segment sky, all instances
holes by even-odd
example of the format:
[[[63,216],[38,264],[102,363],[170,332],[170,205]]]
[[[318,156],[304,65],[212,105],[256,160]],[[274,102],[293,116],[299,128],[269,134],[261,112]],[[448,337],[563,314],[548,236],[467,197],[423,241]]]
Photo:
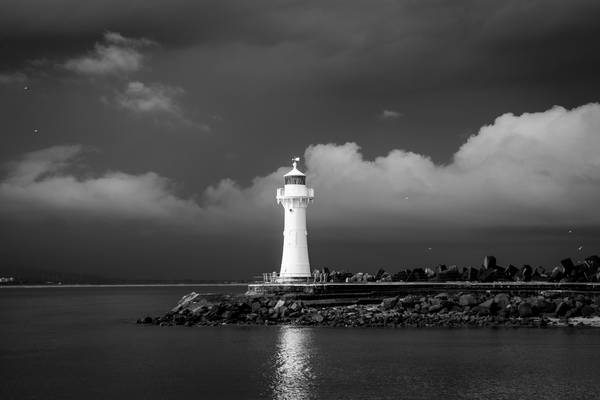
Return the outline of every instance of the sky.
[[[494,255],[501,266],[541,265],[549,271],[567,257],[576,262],[600,252],[600,57],[600,3],[592,0],[554,1],[274,1],[55,0],[1,1],[0,7],[0,264],[14,268],[38,268],[132,279],[245,279],[280,269],[282,250],[283,210],[274,198],[295,156],[316,196],[306,213],[311,267],[374,273],[380,268],[392,273],[405,269],[433,267],[440,264],[479,268],[485,256]]]

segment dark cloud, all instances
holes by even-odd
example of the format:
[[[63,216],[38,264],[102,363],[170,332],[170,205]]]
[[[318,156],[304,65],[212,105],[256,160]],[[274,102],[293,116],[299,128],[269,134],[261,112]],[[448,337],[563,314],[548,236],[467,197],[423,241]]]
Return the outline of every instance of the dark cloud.
[[[32,46],[31,58],[38,58],[41,48],[56,49],[59,55],[79,47],[76,53],[88,48],[87,42],[96,41],[98,33],[110,30],[131,37],[145,37],[172,47],[214,47],[240,46],[252,48],[267,48],[276,53],[288,47],[298,51],[298,59],[306,59],[299,67],[305,68],[307,63],[321,75],[320,83],[333,80],[332,84],[347,90],[352,84],[361,85],[365,91],[397,87],[408,88],[453,83],[462,84],[523,74],[554,77],[566,69],[589,73],[597,68],[600,58],[592,49],[595,39],[600,33],[597,21],[600,5],[593,1],[553,2],[530,1],[525,4],[518,1],[496,2],[380,1],[367,4],[360,2],[263,2],[225,3],[217,1],[185,1],[176,3],[161,1],[130,1],[125,9],[116,1],[88,2],[83,6],[77,1],[47,2],[40,1],[35,4],[10,3],[0,8],[0,34],[6,46],[17,53],[13,57],[27,58],[16,49]]]

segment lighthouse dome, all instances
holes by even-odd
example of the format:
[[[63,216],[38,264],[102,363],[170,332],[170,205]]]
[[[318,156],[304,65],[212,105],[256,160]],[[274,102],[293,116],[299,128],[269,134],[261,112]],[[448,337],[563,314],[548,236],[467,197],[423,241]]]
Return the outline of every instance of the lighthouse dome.
[[[296,185],[305,185],[306,177],[306,175],[304,174],[296,168],[296,162],[293,163],[293,168],[291,171],[284,175],[285,183],[287,185],[291,184]]]

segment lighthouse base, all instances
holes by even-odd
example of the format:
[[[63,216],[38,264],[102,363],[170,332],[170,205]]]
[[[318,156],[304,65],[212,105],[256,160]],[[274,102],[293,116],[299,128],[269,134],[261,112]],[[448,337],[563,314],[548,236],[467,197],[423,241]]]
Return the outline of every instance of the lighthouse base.
[[[281,283],[308,283],[312,278],[311,273],[282,273],[276,277],[276,282]]]

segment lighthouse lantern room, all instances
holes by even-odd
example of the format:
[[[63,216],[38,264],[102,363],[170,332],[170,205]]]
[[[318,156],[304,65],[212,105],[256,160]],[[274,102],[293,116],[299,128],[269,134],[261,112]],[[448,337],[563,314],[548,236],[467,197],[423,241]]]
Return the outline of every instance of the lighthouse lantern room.
[[[283,206],[284,210],[283,251],[279,280],[284,281],[306,279],[311,276],[308,252],[306,220],[306,211],[308,204],[312,203],[314,198],[314,189],[306,187],[306,176],[296,168],[299,158],[293,158],[293,170],[284,175],[285,183],[285,187],[277,189],[277,202]]]

